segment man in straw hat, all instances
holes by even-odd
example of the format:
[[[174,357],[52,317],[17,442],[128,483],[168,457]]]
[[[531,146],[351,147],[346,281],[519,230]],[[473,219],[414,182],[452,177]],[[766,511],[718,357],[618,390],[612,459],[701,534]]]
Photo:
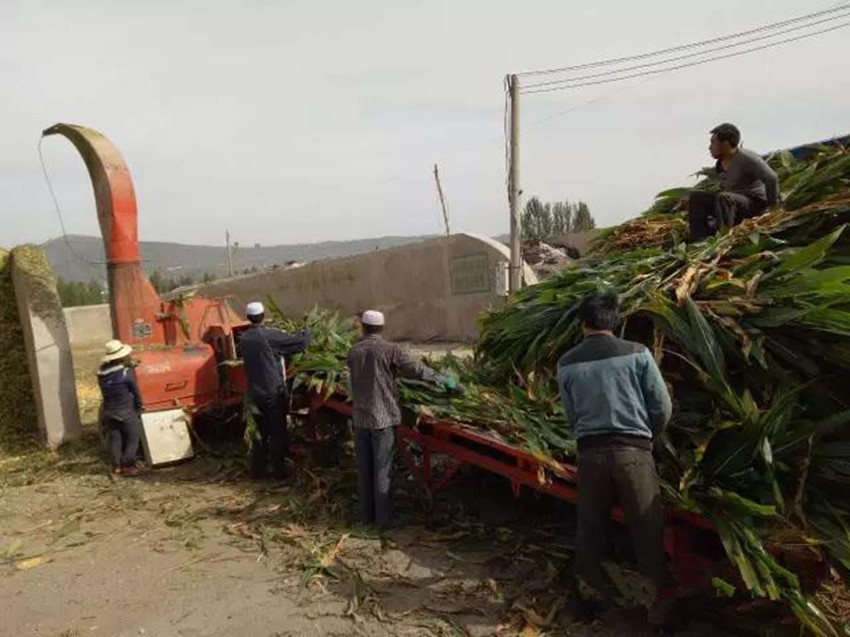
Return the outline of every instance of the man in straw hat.
[[[105,344],[105,352],[97,376],[103,400],[101,421],[110,455],[113,475],[133,476],[137,474],[136,458],[142,433],[141,412],[143,404],[135,378],[130,357],[133,347],[113,338]]]
[[[288,409],[288,398],[285,380],[285,357],[304,351],[312,338],[307,330],[295,335],[262,325],[266,314],[261,302],[251,302],[246,307],[246,315],[252,326],[242,334],[240,347],[247,379],[249,396],[259,411],[257,422],[259,438],[253,443],[249,460],[249,472],[252,478],[263,478],[268,476],[269,459],[271,461],[273,478],[284,478],[286,474],[285,462],[289,444],[287,427],[285,419]]]
[[[401,347],[385,340],[381,336],[385,323],[384,314],[370,309],[360,316],[362,338],[351,350],[348,356],[352,395],[354,406],[355,449],[357,458],[359,514],[363,523],[385,529],[392,525],[391,481],[395,444],[394,427],[401,423],[401,414],[397,399],[395,379],[396,375],[428,381],[442,385],[450,391],[461,391],[455,380],[441,375],[407,354]]]

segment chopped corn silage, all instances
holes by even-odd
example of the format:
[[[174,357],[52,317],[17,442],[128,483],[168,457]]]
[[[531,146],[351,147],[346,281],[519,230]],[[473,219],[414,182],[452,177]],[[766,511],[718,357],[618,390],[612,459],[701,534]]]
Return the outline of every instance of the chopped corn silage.
[[[0,353],[0,434],[0,454],[10,453],[35,442],[38,428],[36,410],[28,367],[27,355],[12,281],[10,253],[0,249]]]

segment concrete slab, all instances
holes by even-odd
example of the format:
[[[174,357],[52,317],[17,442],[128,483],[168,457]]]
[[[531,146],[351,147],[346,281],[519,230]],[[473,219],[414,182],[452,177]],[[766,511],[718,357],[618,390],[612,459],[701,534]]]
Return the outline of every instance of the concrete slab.
[[[37,409],[38,423],[43,439],[49,447],[54,448],[65,442],[78,438],[81,432],[72,355],[67,331],[54,277],[48,260],[44,252],[36,246],[26,245],[12,249],[12,277],[20,321],[27,350],[29,369]]]
[[[110,313],[108,304],[99,304],[95,305],[63,308],[67,330],[72,347],[82,347],[93,346],[102,347],[106,341],[114,338],[112,328]]]

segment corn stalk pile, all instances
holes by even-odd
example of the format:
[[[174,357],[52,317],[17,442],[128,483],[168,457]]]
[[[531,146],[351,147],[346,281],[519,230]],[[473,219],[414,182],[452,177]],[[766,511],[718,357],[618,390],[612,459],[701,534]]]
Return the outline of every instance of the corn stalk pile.
[[[292,379],[293,389],[301,388],[327,396],[331,396],[338,390],[345,390],[348,384],[346,363],[348,352],[357,338],[357,328],[353,318],[340,317],[337,313],[325,311],[315,308],[307,313],[300,320],[287,317],[271,299],[267,301],[269,321],[271,325],[286,332],[294,334],[303,330],[309,330],[313,339],[304,353],[295,355],[288,363],[290,372],[294,372]]]
[[[667,504],[699,513],[714,522],[731,562],[736,566],[746,589],[753,595],[786,602],[815,635],[840,635],[834,623],[801,590],[797,575],[778,563],[768,548],[784,545],[822,552],[843,577],[850,568],[850,344],[850,153],[833,147],[804,162],[781,153],[771,159],[781,176],[785,208],[748,221],[701,244],[683,244],[687,226],[682,209],[690,188],[665,191],[646,215],[603,236],[595,252],[540,284],[519,292],[505,309],[483,316],[474,362],[446,358],[433,364],[445,373],[455,374],[467,389],[462,397],[449,397],[438,388],[409,380],[398,383],[402,404],[417,412],[433,414],[493,433],[544,458],[559,461],[573,457],[576,445],[557,396],[556,360],[582,337],[576,313],[578,303],[588,292],[607,287],[621,292],[625,318],[620,335],[647,344],[659,362],[674,396],[675,417],[656,449]],[[353,322],[314,311],[302,323],[277,319],[284,329],[312,328],[315,341],[303,356],[294,359],[295,383],[327,394],[345,386],[345,358],[355,336]],[[696,187],[709,189],[717,187],[710,176]]]
[[[397,380],[400,403],[413,414],[439,416],[478,429],[485,429],[507,441],[521,446],[544,458],[563,455],[564,449],[574,449],[574,441],[555,386],[547,382],[536,382],[534,373],[521,384],[513,382],[499,386],[489,386],[471,362],[449,354],[428,363],[444,374],[454,376],[466,388],[463,396],[451,396],[442,388],[426,382],[401,378]],[[286,317],[271,299],[267,301],[270,325],[292,334],[305,329],[310,330],[313,340],[305,352],[293,357],[289,365],[294,390],[302,388],[328,397],[337,392],[348,394],[347,354],[356,341],[358,331],[353,318],[344,318],[333,312],[316,309],[310,311],[299,320]],[[255,414],[246,407],[246,419],[250,426]]]
[[[728,555],[752,594],[787,601],[806,627],[819,636],[837,634],[836,629],[801,593],[796,575],[779,565],[764,547],[778,544],[816,546],[845,577],[850,564],[850,300],[850,155],[841,148],[821,152],[810,162],[798,162],[781,155],[785,210],[762,215],[702,244],[678,243],[676,230],[687,225],[678,209],[687,190],[664,192],[654,211],[609,233],[594,254],[543,283],[520,292],[505,310],[485,316],[476,353],[478,370],[496,384],[533,373],[554,378],[557,357],[582,338],[576,312],[579,300],[592,289],[611,288],[621,292],[625,317],[622,336],[645,343],[653,352],[674,392],[675,416],[658,452],[667,502],[702,514],[715,522]]]
[[[610,229],[596,239],[595,251],[606,254],[638,248],[659,247],[671,247],[687,236],[688,228],[686,217],[682,214],[686,209],[688,196],[695,190],[715,192],[719,187],[713,168],[700,170],[696,175],[703,177],[694,187],[681,187],[669,189],[658,194],[654,203],[642,216]],[[786,210],[797,210],[806,206],[836,196],[846,195],[850,186],[850,151],[840,146],[828,146],[813,150],[813,155],[804,161],[795,159],[788,151],[773,153],[767,161],[779,176],[782,197]]]

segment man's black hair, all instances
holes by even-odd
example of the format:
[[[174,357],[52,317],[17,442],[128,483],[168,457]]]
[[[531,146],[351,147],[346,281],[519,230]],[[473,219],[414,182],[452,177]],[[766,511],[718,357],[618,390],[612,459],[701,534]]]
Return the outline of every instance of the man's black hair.
[[[584,325],[595,330],[613,330],[619,324],[619,302],[617,294],[613,292],[595,292],[586,296],[582,301],[578,310],[578,316]]]
[[[250,315],[247,317],[250,322],[255,325],[260,324],[264,321],[265,317],[265,316],[266,315],[263,313],[255,315]]]
[[[365,335],[373,335],[382,333],[384,329],[384,326],[378,326],[372,325],[362,324],[363,331]]]
[[[719,141],[724,142],[728,142],[733,148],[737,148],[740,144],[741,136],[740,130],[734,125],[730,123],[722,123],[711,130],[710,133],[716,136]]]

